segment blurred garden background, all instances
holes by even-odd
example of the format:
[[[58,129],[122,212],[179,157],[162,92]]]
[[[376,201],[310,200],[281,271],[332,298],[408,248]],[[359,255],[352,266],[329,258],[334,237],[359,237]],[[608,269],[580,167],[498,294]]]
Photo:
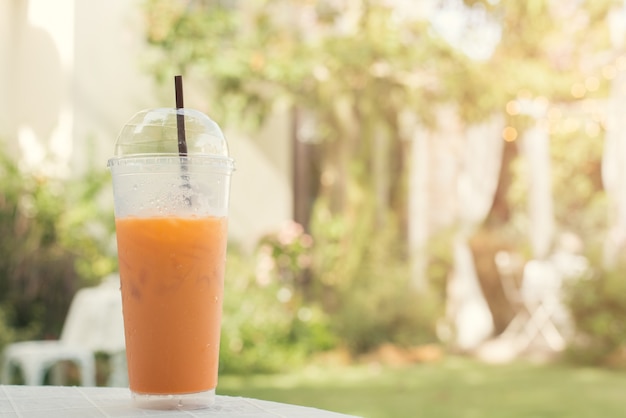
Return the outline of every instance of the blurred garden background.
[[[184,75],[186,104],[208,114],[224,128],[237,166],[233,181],[218,393],[249,396],[319,407],[367,417],[620,416],[626,408],[626,185],[626,4],[620,0],[164,0],[93,2],[82,0],[0,0],[0,349],[15,341],[59,338],[71,299],[79,288],[95,285],[117,269],[110,177],[106,167],[118,130],[140,108],[173,107],[173,75]],[[556,293],[554,311],[525,303],[523,288],[531,281]],[[544,316],[534,323],[522,314],[529,309]],[[106,385],[106,367],[102,366],[98,383]]]

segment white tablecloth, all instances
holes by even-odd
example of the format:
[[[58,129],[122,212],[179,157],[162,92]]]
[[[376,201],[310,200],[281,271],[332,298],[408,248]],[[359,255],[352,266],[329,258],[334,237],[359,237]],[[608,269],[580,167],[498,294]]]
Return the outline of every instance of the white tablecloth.
[[[110,417],[186,417],[216,417],[275,418],[279,417],[290,418],[347,418],[347,415],[306,407],[240,397],[216,396],[216,403],[211,407],[199,410],[183,411],[178,410],[160,411],[139,409],[133,406],[129,390],[125,388],[43,386],[22,386],[0,385],[0,418],[52,418],[56,417],[71,418]]]

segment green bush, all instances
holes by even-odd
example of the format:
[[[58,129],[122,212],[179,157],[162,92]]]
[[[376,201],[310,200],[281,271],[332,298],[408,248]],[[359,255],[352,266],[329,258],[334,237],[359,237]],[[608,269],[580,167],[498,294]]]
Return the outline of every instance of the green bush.
[[[597,268],[594,274],[590,277],[585,277],[572,282],[566,289],[566,301],[575,325],[577,336],[568,349],[569,359],[575,362],[596,365],[608,365],[611,357],[626,346],[626,289],[626,263],[621,263],[614,268],[609,269]]]
[[[265,244],[261,244],[256,255],[249,256],[229,243],[225,283],[224,307],[220,353],[220,373],[234,373],[277,372],[301,365],[312,353],[332,347],[334,343],[334,337],[329,330],[327,317],[322,310],[313,303],[305,302],[294,289],[291,282],[286,281],[284,270],[271,268],[269,272],[264,266],[269,261],[274,263],[274,258],[266,252]]]
[[[105,171],[94,171],[72,180],[63,180],[20,170],[17,164],[0,150],[0,252],[0,334],[0,344],[5,344],[14,339],[58,338],[72,297],[78,288],[96,282],[115,268],[115,259],[108,250],[113,230],[113,214],[110,208],[101,208],[98,198],[108,178]]]
[[[409,346],[436,341],[435,322],[441,311],[441,296],[438,292],[420,293],[411,287],[408,258],[393,222],[384,228],[375,228],[375,224],[367,222],[368,211],[363,211],[358,219],[344,219],[338,216],[328,217],[319,212],[312,237],[298,224],[287,222],[280,230],[261,239],[254,255],[249,255],[230,244],[227,262],[220,360],[220,372],[227,373],[274,372],[299,366],[314,353],[345,346],[354,354],[366,352],[386,343]]]
[[[385,343],[390,343],[407,347],[436,341],[434,325],[435,323],[436,299],[413,290],[409,287],[406,270],[398,266],[389,268],[386,272],[379,275],[374,274],[375,267],[368,271],[368,266],[364,266],[363,272],[359,279],[362,283],[349,291],[336,295],[341,301],[339,309],[332,315],[333,330],[341,337],[342,341],[353,354],[365,353]]]
[[[331,319],[332,329],[346,347],[355,354],[363,353],[385,343],[390,343],[407,346],[436,341],[435,323],[441,309],[441,300],[437,292],[418,292],[411,284],[411,275],[409,259],[395,220],[391,217],[381,224],[376,221],[372,205],[363,205],[353,216],[347,217],[333,215],[322,206],[318,207],[313,227],[315,240],[313,262],[313,277],[318,297]]]
[[[4,310],[0,307],[0,352],[2,352],[3,348],[8,344],[15,340],[15,331],[9,326]]]

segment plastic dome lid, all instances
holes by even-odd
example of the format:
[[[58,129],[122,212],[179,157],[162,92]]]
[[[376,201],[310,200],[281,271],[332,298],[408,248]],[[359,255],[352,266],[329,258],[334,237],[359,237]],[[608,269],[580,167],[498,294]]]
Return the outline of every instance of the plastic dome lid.
[[[182,114],[184,119],[185,136],[187,147],[187,156],[192,157],[196,156],[211,157],[226,160],[233,164],[233,160],[229,156],[228,144],[218,124],[202,112],[188,108],[177,109],[173,108],[158,108],[143,110],[134,115],[123,127],[116,141],[114,153],[116,158],[155,156],[170,156],[179,155],[177,116]]]

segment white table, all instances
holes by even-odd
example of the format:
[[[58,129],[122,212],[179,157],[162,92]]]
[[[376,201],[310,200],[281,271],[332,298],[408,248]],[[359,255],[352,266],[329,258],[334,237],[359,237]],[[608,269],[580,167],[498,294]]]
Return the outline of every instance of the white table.
[[[56,417],[71,418],[112,417],[165,417],[169,418],[180,417],[188,418],[192,417],[273,418],[281,417],[286,418],[348,418],[348,415],[306,407],[240,397],[216,396],[216,403],[207,409],[184,411],[178,410],[160,411],[139,409],[133,406],[129,390],[124,388],[45,386],[24,386],[0,385],[0,418],[52,418]]]

